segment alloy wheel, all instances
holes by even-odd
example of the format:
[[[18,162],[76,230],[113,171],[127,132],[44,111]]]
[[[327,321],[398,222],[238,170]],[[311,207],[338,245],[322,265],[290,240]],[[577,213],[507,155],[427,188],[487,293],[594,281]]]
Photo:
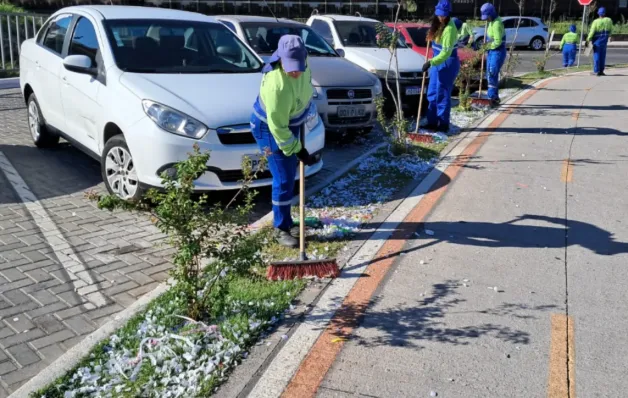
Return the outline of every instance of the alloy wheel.
[[[30,132],[32,137],[35,142],[39,140],[40,134],[40,127],[39,112],[37,104],[35,101],[30,101],[28,108],[28,119]]]
[[[125,148],[119,146],[115,146],[108,151],[106,158],[105,165],[106,177],[111,190],[119,197],[126,200],[134,197],[138,189],[138,178],[130,152]]]
[[[532,44],[533,49],[536,50],[541,50],[543,46],[543,41],[540,39],[535,39]]]

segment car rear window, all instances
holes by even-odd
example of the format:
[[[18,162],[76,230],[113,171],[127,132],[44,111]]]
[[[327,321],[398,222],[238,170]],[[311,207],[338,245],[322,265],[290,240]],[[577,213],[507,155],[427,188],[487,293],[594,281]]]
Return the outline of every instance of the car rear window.
[[[326,56],[337,57],[336,53],[327,42],[310,28],[304,25],[269,23],[242,23],[241,25],[244,31],[246,39],[251,47],[259,54],[270,54],[277,50],[278,44],[280,37],[287,34],[296,35],[302,38],[310,56]]]
[[[191,21],[138,19],[139,20],[109,20],[106,24],[107,34],[112,47],[116,63],[120,69],[128,72],[149,73],[242,73],[259,72],[264,64],[223,24]]]

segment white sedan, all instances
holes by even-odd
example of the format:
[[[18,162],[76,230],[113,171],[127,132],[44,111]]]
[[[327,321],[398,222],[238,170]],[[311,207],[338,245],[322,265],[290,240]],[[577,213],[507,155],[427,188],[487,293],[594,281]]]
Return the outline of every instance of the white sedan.
[[[255,160],[260,153],[250,129],[252,107],[259,90],[263,61],[231,31],[213,18],[194,13],[156,8],[113,6],[82,6],[65,8],[55,13],[43,26],[36,37],[23,42],[20,58],[20,84],[28,110],[29,130],[37,147],[56,146],[61,136],[101,162],[102,175],[108,190],[125,199],[138,199],[147,187],[160,187],[162,172],[174,173],[174,163],[186,159],[196,142],[202,151],[211,151],[207,172],[195,182],[198,191],[233,189],[240,187],[242,158],[247,156]],[[306,176],[322,169],[321,153],[324,146],[325,130],[315,106],[311,106],[306,124],[306,148],[319,159],[318,163],[306,169]],[[270,174],[266,170],[253,186],[271,184]]]

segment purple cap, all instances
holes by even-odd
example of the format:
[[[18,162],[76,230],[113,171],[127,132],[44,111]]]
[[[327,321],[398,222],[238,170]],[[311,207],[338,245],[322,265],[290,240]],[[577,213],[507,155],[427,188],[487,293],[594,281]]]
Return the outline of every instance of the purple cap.
[[[306,64],[307,50],[301,37],[294,35],[283,35],[279,40],[276,54],[281,60],[282,66],[285,72],[304,72],[306,69]]]

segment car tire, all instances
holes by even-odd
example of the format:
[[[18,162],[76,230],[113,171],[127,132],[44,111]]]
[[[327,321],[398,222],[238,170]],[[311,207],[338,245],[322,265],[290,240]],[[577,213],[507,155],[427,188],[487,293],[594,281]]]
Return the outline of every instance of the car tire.
[[[474,49],[475,51],[479,51],[484,44],[484,37],[481,37],[477,39],[474,44]]]
[[[538,51],[542,51],[544,47],[545,41],[542,37],[538,36],[535,36],[531,41],[529,45],[533,50]]]
[[[121,133],[110,138],[106,143],[103,152],[101,162],[101,173],[108,192],[124,200],[133,201],[140,200],[144,194],[144,190],[139,180],[132,156],[125,139]]]
[[[31,93],[27,102],[28,123],[31,136],[35,145],[40,148],[47,148],[52,147],[58,144],[60,139],[59,135],[52,133],[47,127],[41,111],[40,106],[34,93]]]

